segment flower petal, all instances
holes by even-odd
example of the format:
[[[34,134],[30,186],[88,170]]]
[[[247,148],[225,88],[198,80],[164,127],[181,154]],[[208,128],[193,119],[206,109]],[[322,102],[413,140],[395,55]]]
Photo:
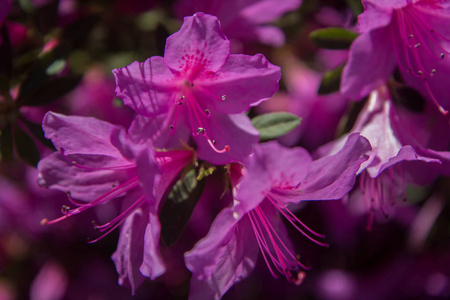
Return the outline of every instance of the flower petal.
[[[261,53],[254,56],[242,55],[231,55],[223,67],[213,77],[197,83],[199,91],[195,93],[197,99],[202,102],[204,107],[213,107],[212,111],[219,111],[225,113],[241,113],[247,111],[250,106],[254,106],[271,97],[279,89],[278,82],[281,76],[280,67],[271,64]],[[219,98],[223,96],[224,101],[211,99],[211,94],[215,95]],[[202,92],[202,90],[207,90],[207,92]]]
[[[383,27],[364,33],[357,37],[350,48],[349,60],[343,71],[340,90],[343,95],[353,99],[358,100],[367,95],[373,90],[385,83],[394,70],[396,64],[396,60],[392,43],[386,42],[390,35],[388,27]]]
[[[233,284],[247,277],[254,268],[259,250],[250,224],[247,217],[239,220],[239,221],[233,217],[233,211],[226,207],[217,217],[212,225],[208,236],[198,242],[191,251],[185,252],[185,258],[186,266],[193,274],[191,281],[191,287],[189,299],[220,299]]]
[[[117,272],[119,276],[119,284],[123,286],[130,286],[132,289],[132,294],[134,294],[136,290],[143,282],[145,278],[138,269],[142,263],[144,248],[144,233],[148,223],[148,214],[141,207],[132,213],[125,221],[122,227],[118,243],[117,250],[113,253],[112,258],[115,264]]]
[[[171,71],[165,63],[163,57],[155,56],[148,59],[142,63],[138,62],[134,62],[126,67],[112,70],[116,81],[116,93],[117,97],[123,100],[124,104],[130,107],[140,114],[150,117],[167,112],[173,92],[171,88],[173,76]]]
[[[227,59],[230,53],[230,43],[221,30],[217,17],[201,13],[197,13],[190,17],[185,17],[184,22],[179,31],[173,34],[167,38],[166,43],[164,57],[164,61],[172,70],[181,71],[188,67],[192,67],[192,63],[198,62],[197,67],[201,66],[203,71],[215,72],[221,68]]]
[[[366,161],[368,157],[366,153],[372,149],[368,140],[357,133],[354,133],[349,135],[344,147],[340,151],[333,155],[324,157],[314,161],[311,165],[311,169],[306,178],[299,187],[301,191],[296,200],[329,200],[342,198],[347,192],[351,190],[354,184],[357,172],[362,162]]]

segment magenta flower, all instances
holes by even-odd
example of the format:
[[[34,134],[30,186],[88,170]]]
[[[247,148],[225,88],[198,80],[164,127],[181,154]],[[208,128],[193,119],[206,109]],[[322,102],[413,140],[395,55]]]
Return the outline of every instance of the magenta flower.
[[[450,63],[448,59],[450,35],[450,16],[448,8],[441,1],[419,0],[374,1],[367,0],[363,2],[365,9],[364,13],[359,16],[359,30],[361,34],[354,42],[350,49],[350,54],[348,63],[344,70],[341,85],[341,91],[348,97],[359,99],[370,93],[374,89],[385,83],[396,67],[397,67],[406,83],[415,88],[426,98],[434,103],[445,114],[450,107],[449,99],[450,87],[447,82],[447,75],[450,71]]]
[[[183,167],[192,159],[192,150],[166,151],[152,151],[151,144],[137,145],[130,142],[122,128],[90,117],[65,116],[48,112],[43,121],[43,127],[47,138],[51,138],[56,148],[60,150],[39,162],[39,184],[44,187],[65,191],[70,201],[76,208],[63,207],[64,216],[50,221],[44,218],[43,224],[53,224],[91,208],[122,197],[126,208],[114,219],[104,224],[94,226],[104,235],[90,242],[95,242],[119,226],[123,224],[117,250],[113,256],[119,276],[119,284],[130,285],[134,291],[144,281],[144,275],[153,279],[164,273],[165,268],[158,250],[159,244],[160,226],[157,214],[158,205],[162,195],[160,190],[166,188]]]
[[[124,103],[146,118],[149,124],[145,124],[145,118],[138,119],[139,126],[153,129],[142,134],[150,134],[156,148],[181,148],[180,141],[188,142],[191,136],[197,144],[199,158],[218,164],[241,160],[251,152],[252,145],[258,141],[258,133],[252,126],[248,118],[241,113],[271,96],[277,90],[280,77],[280,68],[271,64],[260,54],[254,56],[238,55],[230,55],[230,43],[222,33],[219,22],[216,17],[197,12],[193,17],[186,17],[181,29],[167,39],[164,57],[152,57],[142,63],[135,62],[124,68],[113,70],[116,80],[116,94]]]
[[[441,161],[434,156],[428,155],[418,140],[425,140],[420,131],[427,127],[426,122],[420,124],[421,130],[416,130],[412,133],[395,108],[386,87],[381,87],[380,89],[373,91],[369,98],[368,102],[359,116],[354,127],[350,132],[358,132],[369,140],[373,149],[369,159],[361,165],[359,183],[359,189],[353,196],[365,202],[366,210],[370,212],[369,229],[372,222],[373,212],[378,209],[387,216],[387,211],[397,201],[406,198],[405,185],[412,182],[420,184],[428,183],[434,179],[440,170]],[[317,155],[322,155],[334,152],[333,148],[339,149],[346,138],[346,135],[339,140],[324,146],[318,150]],[[410,169],[415,171],[409,173]]]
[[[317,200],[340,199],[352,188],[359,165],[368,158],[364,153],[370,150],[369,142],[357,134],[352,134],[341,151],[334,155],[313,161],[307,151],[301,148],[289,149],[272,142],[256,147],[254,155],[250,157],[244,175],[235,187],[233,205],[222,210],[212,224],[209,234],[197,243],[193,249],[185,254],[186,265],[192,272],[190,299],[219,299],[234,283],[247,277],[254,267],[258,252],[261,251],[271,273],[276,278],[280,272],[290,283],[301,284],[305,274],[301,269],[308,269],[298,259],[291,244],[280,215],[287,219],[297,230],[319,245],[327,245],[319,240],[323,236],[306,227],[286,206],[290,203],[297,203],[303,200]]]
[[[284,34],[282,30],[275,26],[268,24],[277,20],[284,14],[298,8],[302,1],[300,0],[286,0],[282,1],[270,0],[249,0],[241,1],[233,0],[225,2],[218,0],[179,0],[175,6],[175,13],[181,20],[184,16],[188,16],[200,11],[217,16],[221,23],[222,29],[229,39],[237,39],[249,42],[260,42],[264,44],[275,46],[282,46],[285,41]]]

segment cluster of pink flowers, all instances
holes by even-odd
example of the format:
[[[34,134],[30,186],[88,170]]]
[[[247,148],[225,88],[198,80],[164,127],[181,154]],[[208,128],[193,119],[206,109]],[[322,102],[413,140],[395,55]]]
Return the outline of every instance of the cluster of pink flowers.
[[[68,100],[69,110],[57,106],[37,111],[26,93],[27,81],[16,91],[1,88],[0,108],[17,107],[23,117],[13,121],[0,109],[1,142],[3,159],[7,132],[31,131],[28,121],[42,117],[42,131],[57,151],[49,154],[45,149],[37,166],[37,182],[40,187],[64,192],[66,200],[59,217],[48,207],[40,220],[42,227],[57,227],[93,211],[99,212],[93,226],[96,231],[88,243],[101,243],[111,232],[120,231],[116,250],[112,256],[121,285],[131,288],[133,295],[147,278],[155,281],[178,282],[190,277],[189,299],[221,299],[233,285],[247,278],[262,260],[266,264],[265,272],[275,278],[281,277],[294,285],[302,285],[314,263],[311,258],[304,257],[300,248],[320,249],[333,247],[333,238],[319,232],[326,226],[341,226],[341,220],[331,216],[329,224],[315,228],[299,218],[299,212],[306,203],[316,200],[342,200],[351,211],[363,211],[367,230],[372,230],[375,222],[395,215],[395,205],[407,201],[409,185],[430,186],[440,176],[450,176],[450,153],[449,88],[450,14],[448,1],[416,0],[362,1],[364,12],[358,16],[356,37],[346,53],[339,88],[333,95],[317,95],[320,75],[303,65],[283,48],[275,59],[282,67],[274,65],[262,54],[237,54],[248,42],[280,47],[287,42],[283,30],[270,23],[301,5],[300,0],[207,1],[180,1],[175,4],[174,11],[179,18],[185,16],[181,28],[166,39],[163,56],[156,56],[112,70],[115,81],[115,95],[125,107],[114,107],[103,104],[101,98],[112,99],[113,82],[102,85],[86,77]],[[48,78],[62,83],[71,76],[68,65]],[[10,1],[0,1],[0,28],[11,7]],[[339,54],[326,49],[329,59],[321,65],[341,65]],[[323,201],[324,213],[334,211],[336,201]],[[135,2],[130,14],[143,5],[149,9],[159,4]],[[302,123],[283,130],[287,123],[283,116]],[[287,77],[285,91],[278,91],[282,73]],[[6,28],[0,37],[9,39],[0,48],[11,45]],[[14,149],[21,156],[20,143],[15,140]],[[71,8],[74,15],[76,1],[66,1]],[[66,111],[97,117],[62,114]],[[291,114],[271,114],[282,109]],[[266,127],[258,125],[257,119],[267,122]],[[322,282],[333,282],[330,278],[323,277]],[[121,0],[116,7],[127,7]],[[356,297],[356,288],[352,287],[352,297]],[[98,74],[98,68],[87,74]],[[45,47],[54,49],[50,41]],[[268,139],[266,133],[276,131]]]

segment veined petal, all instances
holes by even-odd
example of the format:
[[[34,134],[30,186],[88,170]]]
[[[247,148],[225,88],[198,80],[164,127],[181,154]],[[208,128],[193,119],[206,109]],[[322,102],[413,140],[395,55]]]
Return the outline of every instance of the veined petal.
[[[132,170],[91,170],[78,168],[66,160],[61,153],[55,152],[39,162],[38,167],[39,173],[38,184],[43,187],[55,189],[65,192],[70,191],[72,197],[84,201],[91,201],[103,194],[111,190],[111,186],[125,181],[134,176]]]
[[[64,154],[83,154],[108,156],[117,161],[118,165],[127,162],[120,153],[111,143],[110,137],[112,133],[120,131],[121,127],[91,117],[71,116],[67,116],[60,114],[49,112],[44,117],[42,126],[45,133],[46,138],[51,139],[57,149],[64,149]]]
[[[148,222],[145,230],[145,234],[143,238],[144,248],[144,253],[142,263],[140,270],[142,274],[148,277],[152,280],[162,275],[165,271],[165,266],[162,258],[159,251],[159,245],[161,226],[157,215],[150,213],[149,216],[149,222]]]
[[[165,63],[173,70],[181,72],[187,69],[191,69],[195,63],[199,72],[215,72],[220,69],[228,58],[230,51],[230,43],[221,30],[219,21],[216,17],[199,12],[190,17],[185,17],[184,22],[179,31],[167,38],[165,49],[164,58]]]
[[[122,227],[118,243],[117,250],[113,253],[112,258],[115,264],[119,277],[119,284],[123,286],[130,286],[132,290],[133,295],[136,290],[143,282],[145,278],[139,270],[139,268],[142,262],[144,250],[144,233],[148,223],[148,213],[141,208],[139,208],[132,213],[125,221]]]
[[[341,84],[340,91],[344,96],[358,100],[367,95],[373,90],[384,84],[392,73],[396,65],[396,60],[392,43],[385,41],[390,38],[389,28],[383,27],[364,33],[357,37],[350,48],[349,60],[344,68],[341,80]]]
[[[167,112],[173,93],[177,91],[172,87],[173,73],[165,63],[163,57],[155,56],[148,59],[142,63],[138,62],[134,62],[126,67],[112,70],[116,81],[116,93],[117,97],[123,100],[124,104],[130,107],[140,114],[151,117]]]
[[[191,288],[189,299],[220,299],[233,284],[247,277],[254,268],[259,250],[250,224],[247,217],[240,219],[235,217],[234,212],[230,209],[226,207],[217,217],[211,227],[210,231],[206,237],[198,242],[191,251],[185,252],[185,260],[187,268],[192,271]]]
[[[259,133],[253,126],[247,116],[242,114],[227,115],[218,113],[206,121],[206,133],[211,140],[215,141],[215,147],[218,149],[223,149],[228,145],[230,150],[224,153],[219,154],[213,150],[208,141],[200,134],[194,137],[195,140],[198,146],[197,153],[198,158],[206,160],[214,164],[224,164],[232,162],[240,162],[251,153],[253,145],[259,142]]]
[[[368,140],[357,133],[354,133],[349,135],[344,147],[340,151],[335,154],[321,158],[312,162],[310,170],[306,178],[299,187],[300,192],[296,201],[305,200],[329,200],[342,198],[345,194],[351,190],[354,185],[357,172],[360,167],[361,163],[368,159],[367,153],[372,149]]]
[[[223,67],[212,77],[198,83],[200,91],[196,93],[197,98],[208,106],[224,113],[240,113],[248,110],[250,106],[254,106],[272,96],[279,89],[278,82],[281,76],[280,67],[271,64],[261,53],[254,56],[240,55],[235,55],[231,55]],[[224,101],[215,101],[211,98],[210,93],[219,97],[223,97]],[[208,92],[201,92],[206,89]]]

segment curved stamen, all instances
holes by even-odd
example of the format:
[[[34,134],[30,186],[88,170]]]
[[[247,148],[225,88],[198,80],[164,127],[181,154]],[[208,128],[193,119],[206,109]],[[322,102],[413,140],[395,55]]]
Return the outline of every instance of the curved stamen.
[[[42,225],[48,225],[56,223],[68,218],[69,217],[80,213],[86,210],[99,204],[105,203],[117,197],[134,188],[138,186],[139,184],[137,176],[124,183],[118,186],[92,201],[82,205],[74,209],[67,209],[64,215],[58,218],[53,220],[43,219],[41,222]],[[73,203],[77,202],[71,201]]]

